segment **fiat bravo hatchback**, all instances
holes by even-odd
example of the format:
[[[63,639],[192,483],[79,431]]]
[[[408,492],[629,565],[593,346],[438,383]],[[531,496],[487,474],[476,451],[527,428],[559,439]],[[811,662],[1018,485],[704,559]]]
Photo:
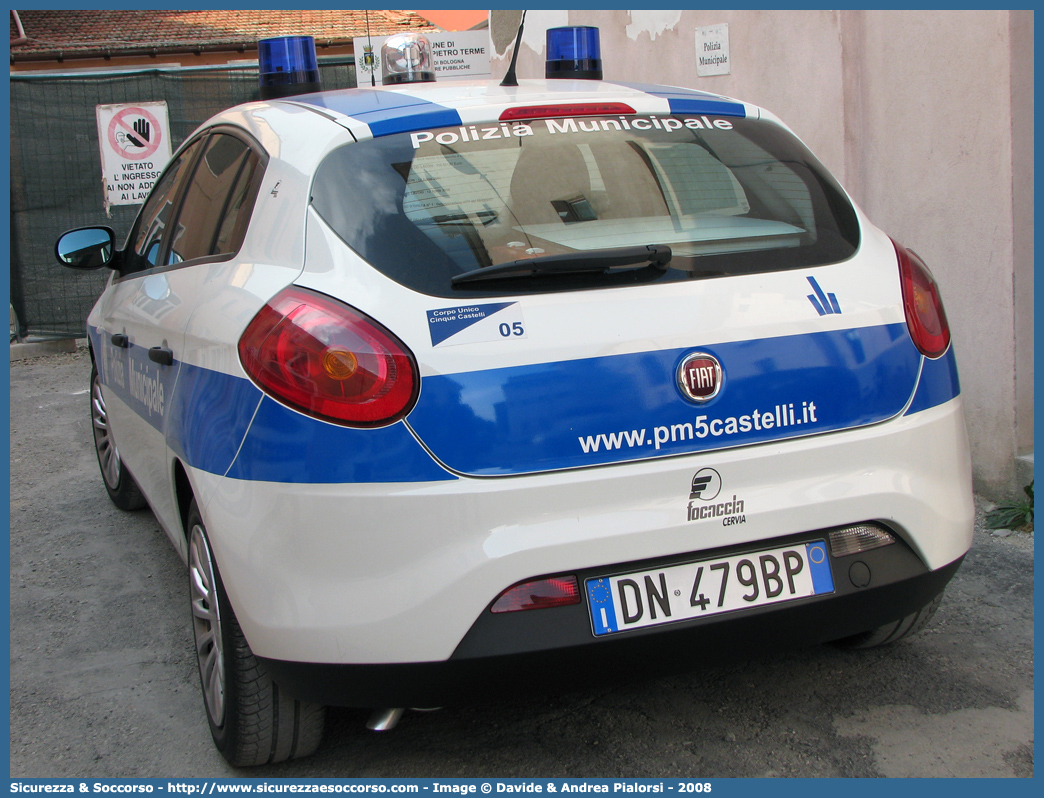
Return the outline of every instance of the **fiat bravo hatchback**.
[[[241,105],[210,119],[178,149],[120,248],[107,227],[75,230],[60,238],[56,254],[67,266],[113,270],[88,322],[94,438],[106,490],[120,508],[150,507],[188,565],[191,611],[206,713],[217,747],[234,764],[258,764],[309,754],[320,742],[324,704],[375,708],[373,726],[390,727],[403,707],[439,707],[489,690],[558,686],[569,672],[582,680],[659,663],[705,664],[735,653],[833,641],[865,646],[896,640],[924,626],[970,545],[973,516],[969,453],[953,349],[937,286],[921,258],[874,227],[808,149],[775,116],[751,104],[683,88],[583,80],[523,80],[518,87],[484,82],[427,83],[315,93]]]

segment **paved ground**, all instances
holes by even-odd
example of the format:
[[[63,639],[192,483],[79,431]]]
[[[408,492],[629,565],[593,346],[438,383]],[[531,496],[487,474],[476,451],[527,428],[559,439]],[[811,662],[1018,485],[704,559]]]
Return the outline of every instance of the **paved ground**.
[[[259,776],[746,777],[769,776],[1033,776],[1033,540],[1024,532],[998,538],[978,529],[975,544],[929,630],[908,642],[859,654],[826,647],[746,661],[730,668],[698,667],[684,675],[603,689],[406,716],[395,732],[366,733],[362,711],[332,710],[324,743],[314,758],[248,773]],[[90,362],[83,351],[11,363],[11,776],[18,777],[96,776],[214,777],[248,774],[230,769],[211,746],[195,673],[183,567],[149,511],[125,514],[110,505],[100,481],[91,443],[87,390]]]

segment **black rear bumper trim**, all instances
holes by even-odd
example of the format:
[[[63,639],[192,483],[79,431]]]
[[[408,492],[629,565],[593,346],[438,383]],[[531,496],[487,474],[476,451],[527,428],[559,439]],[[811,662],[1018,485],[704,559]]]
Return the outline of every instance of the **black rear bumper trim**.
[[[722,664],[759,653],[804,647],[840,639],[888,623],[918,610],[943,591],[964,558],[943,567],[888,584],[761,608],[740,614],[716,616],[704,622],[686,622],[597,639],[589,631],[582,643],[485,656],[459,656],[436,662],[371,664],[337,664],[305,663],[259,658],[277,684],[298,698],[330,705],[365,707],[424,707],[466,704],[527,692],[543,693],[573,689],[600,682],[682,671],[697,665]],[[546,624],[555,627],[554,616],[564,618],[563,610],[588,611],[582,606],[517,614],[543,617]],[[568,625],[575,628],[575,616]]]

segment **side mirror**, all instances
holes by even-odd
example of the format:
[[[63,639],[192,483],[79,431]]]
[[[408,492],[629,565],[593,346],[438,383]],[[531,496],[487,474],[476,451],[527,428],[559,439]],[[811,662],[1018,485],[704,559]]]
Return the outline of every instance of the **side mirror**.
[[[115,249],[115,233],[110,227],[88,227],[65,232],[58,240],[55,247],[55,253],[59,263],[70,268],[81,270],[92,270],[112,265]]]

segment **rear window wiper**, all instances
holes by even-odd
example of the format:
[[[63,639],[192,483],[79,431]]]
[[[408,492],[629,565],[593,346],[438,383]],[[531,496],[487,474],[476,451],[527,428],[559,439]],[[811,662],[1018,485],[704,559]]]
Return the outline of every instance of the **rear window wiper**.
[[[666,271],[667,265],[673,256],[669,245],[639,246],[610,248],[549,255],[500,263],[459,274],[451,279],[453,285],[477,281],[555,274],[565,274],[583,272],[605,272],[615,268],[628,267],[644,264]]]

